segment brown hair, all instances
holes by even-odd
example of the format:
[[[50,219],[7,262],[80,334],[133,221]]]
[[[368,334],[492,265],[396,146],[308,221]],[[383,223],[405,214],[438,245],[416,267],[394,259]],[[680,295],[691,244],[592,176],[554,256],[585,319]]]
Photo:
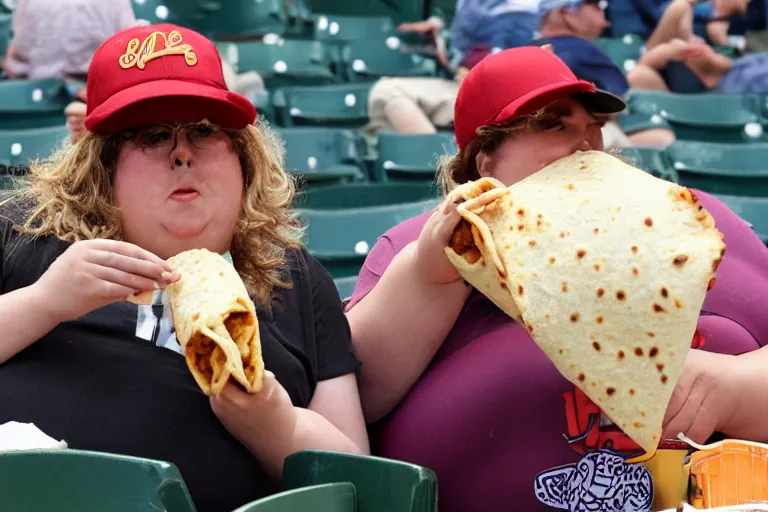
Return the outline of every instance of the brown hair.
[[[287,249],[300,246],[301,227],[291,209],[295,191],[294,179],[283,170],[284,151],[271,131],[261,123],[258,127],[251,125],[241,130],[229,130],[212,125],[216,129],[226,131],[239,158],[243,173],[245,190],[243,197],[242,214],[236,225],[230,250],[234,265],[254,299],[260,305],[268,307],[274,297],[274,287],[290,287],[290,283],[284,281],[282,269]],[[26,222],[18,230],[33,237],[53,235],[67,242],[99,238],[120,240],[123,236],[120,210],[115,204],[112,185],[112,179],[121,145],[126,138],[122,134],[105,136],[88,132],[77,144],[66,143],[50,159],[32,164],[28,181],[14,197],[30,199]]]
[[[525,131],[535,130],[552,117],[546,106],[536,112],[515,118],[506,122],[498,124],[481,126],[476,131],[476,137],[454,155],[444,158],[438,166],[437,181],[442,191],[446,195],[457,186],[481,178],[477,165],[477,156],[482,152],[492,155],[511,135]]]

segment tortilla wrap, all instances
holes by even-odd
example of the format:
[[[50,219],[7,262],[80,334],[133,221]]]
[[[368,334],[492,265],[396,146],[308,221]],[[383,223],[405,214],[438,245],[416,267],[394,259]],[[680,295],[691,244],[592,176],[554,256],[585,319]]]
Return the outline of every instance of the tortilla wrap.
[[[166,288],[177,338],[182,348],[188,367],[201,389],[208,395],[215,395],[222,391],[230,376],[238,382],[249,392],[261,391],[264,368],[261,351],[258,322],[254,305],[237,271],[221,255],[202,249],[183,252],[169,259],[170,266],[181,276],[179,280]]]
[[[654,177],[604,152],[579,152],[555,162],[507,189],[499,181],[486,178],[457,187],[448,198],[463,201],[457,208],[463,218],[445,252],[462,277],[523,326],[564,377],[585,392],[614,423],[649,454],[654,453],[661,437],[663,417],[690,347],[705,294],[714,283],[715,271],[725,252],[723,238],[710,215],[688,189]]]

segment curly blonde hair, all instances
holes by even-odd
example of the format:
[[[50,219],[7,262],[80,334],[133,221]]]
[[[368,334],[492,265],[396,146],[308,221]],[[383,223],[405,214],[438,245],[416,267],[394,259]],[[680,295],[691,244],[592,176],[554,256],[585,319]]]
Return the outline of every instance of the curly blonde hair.
[[[286,281],[283,270],[287,249],[301,246],[302,226],[291,209],[296,190],[295,179],[284,171],[284,149],[272,131],[262,122],[237,131],[209,125],[228,133],[243,170],[245,192],[243,196],[242,214],[236,225],[230,250],[234,265],[255,301],[266,308],[271,304],[277,287],[287,288],[292,285]],[[121,240],[123,235],[120,211],[115,203],[112,180],[124,134],[102,136],[88,132],[77,144],[65,143],[51,158],[32,164],[28,179],[15,197],[31,199],[26,222],[18,230],[33,237],[53,235],[67,242],[99,238]]]

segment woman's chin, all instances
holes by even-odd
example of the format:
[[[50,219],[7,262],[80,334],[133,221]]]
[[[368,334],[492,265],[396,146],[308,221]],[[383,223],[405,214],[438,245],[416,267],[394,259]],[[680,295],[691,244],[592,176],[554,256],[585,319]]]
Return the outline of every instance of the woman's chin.
[[[205,223],[179,223],[177,224],[173,224],[165,225],[164,227],[167,233],[174,239],[183,240],[194,239],[201,236],[205,228]]]

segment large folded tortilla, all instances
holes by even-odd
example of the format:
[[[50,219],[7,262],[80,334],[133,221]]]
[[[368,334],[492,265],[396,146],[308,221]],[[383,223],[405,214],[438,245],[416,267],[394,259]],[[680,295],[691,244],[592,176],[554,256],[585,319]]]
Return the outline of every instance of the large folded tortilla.
[[[564,158],[510,187],[488,178],[465,184],[452,192],[452,198],[465,200],[457,208],[463,218],[445,252],[463,277],[514,319],[524,325],[561,374],[585,392],[613,422],[648,453],[654,453],[661,436],[663,417],[690,347],[705,294],[714,283],[715,271],[725,252],[723,239],[711,216],[688,189],[653,177],[604,152],[588,151]]]
[[[186,251],[169,259],[168,263],[181,277],[179,281],[168,286],[167,291],[177,338],[184,352],[187,364],[198,385],[207,395],[216,395],[224,388],[230,376],[238,382],[249,392],[261,391],[264,367],[261,352],[258,323],[255,308],[240,277],[233,266],[220,255],[203,249]]]

